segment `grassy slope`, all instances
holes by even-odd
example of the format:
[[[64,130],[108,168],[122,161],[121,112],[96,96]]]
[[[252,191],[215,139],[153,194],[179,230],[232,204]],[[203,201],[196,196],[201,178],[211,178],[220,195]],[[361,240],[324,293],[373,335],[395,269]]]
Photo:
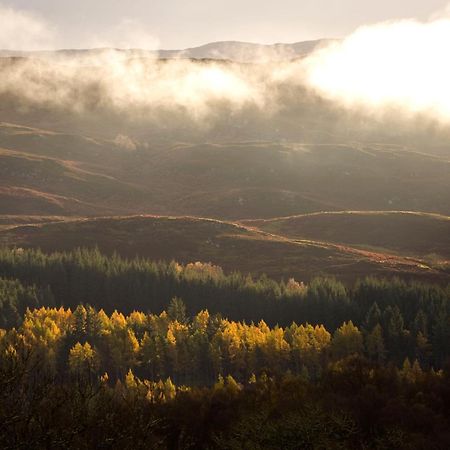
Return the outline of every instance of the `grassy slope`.
[[[336,212],[334,213],[321,213],[279,218],[264,220],[244,221],[245,224],[268,232],[282,235],[292,239],[310,239],[354,246],[361,248],[370,248],[381,251],[388,251],[410,256],[443,259],[450,259],[450,217],[432,214],[404,212]]]
[[[266,219],[327,211],[371,210],[376,211],[396,210],[430,212],[450,216],[450,158],[448,150],[449,130],[436,130],[421,122],[404,124],[395,120],[380,124],[346,112],[298,87],[297,91],[280,86],[284,107],[270,115],[246,108],[240,113],[217,109],[220,119],[212,117],[199,127],[190,122],[188,115],[160,111],[157,122],[94,105],[81,114],[57,108],[26,108],[4,92],[0,97],[0,213],[1,241],[54,249],[97,244],[106,251],[117,250],[126,255],[142,254],[154,258],[214,261],[229,270],[265,272],[277,277],[294,275],[303,279],[325,272],[349,278],[368,273],[399,273],[439,279],[447,277],[438,271],[421,269],[415,259],[448,259],[448,221],[423,214],[413,216],[381,215],[315,215],[246,224],[250,227],[260,226],[265,232],[237,227],[231,224],[191,219],[122,218],[67,222],[67,218],[145,214],[208,217],[224,220]],[[137,150],[130,151],[115,144],[114,140],[121,133],[137,141]]]
[[[305,145],[256,141],[207,144],[156,144],[130,151],[119,148],[110,140],[100,139],[93,140],[76,134],[66,134],[2,123],[0,127],[0,211],[4,214],[101,215],[135,214],[184,215],[219,218],[228,220],[266,218],[323,211],[352,210],[386,210],[391,209],[433,212],[450,215],[450,163],[448,158],[407,151],[395,146],[341,144]]]
[[[443,275],[432,271],[419,269],[416,262],[401,258],[405,255],[420,259],[436,253],[438,261],[449,257],[448,220],[441,216],[421,214],[317,214],[245,223],[251,227],[259,227],[268,234],[224,224],[226,232],[213,231],[212,222],[199,220],[171,221],[164,219],[107,219],[46,225],[47,222],[65,221],[64,216],[83,216],[144,214],[200,216],[231,220],[261,218],[346,209],[387,209],[396,206],[449,213],[450,197],[449,162],[443,157],[408,152],[395,146],[296,145],[256,141],[213,144],[157,144],[131,152],[117,147],[111,140],[86,138],[79,134],[58,133],[37,128],[0,123],[0,202],[2,241],[43,247],[48,250],[98,244],[105,251],[117,250],[126,255],[141,254],[155,259],[210,260],[227,269],[305,279],[322,272],[349,279],[369,273],[381,274],[400,273],[441,280]],[[14,225],[38,224],[9,231]],[[386,257],[393,252],[400,257]],[[216,240],[208,242],[210,233]]]
[[[305,281],[320,274],[330,274],[349,281],[361,276],[369,275],[388,276],[395,275],[439,282],[449,282],[448,273],[427,267],[420,260],[381,253],[365,251],[345,246],[320,242],[292,240],[232,223],[205,219],[144,216],[112,217],[92,219],[77,219],[61,222],[56,218],[54,222],[46,224],[32,218],[29,225],[21,225],[0,230],[0,242],[4,244],[41,248],[47,251],[72,249],[81,246],[97,246],[104,252],[111,253],[115,251],[126,256],[140,255],[157,260],[177,260],[181,262],[206,261],[222,266],[227,271],[238,270],[245,273],[260,274],[265,273],[278,279],[292,277]],[[9,217],[9,226],[16,219]]]

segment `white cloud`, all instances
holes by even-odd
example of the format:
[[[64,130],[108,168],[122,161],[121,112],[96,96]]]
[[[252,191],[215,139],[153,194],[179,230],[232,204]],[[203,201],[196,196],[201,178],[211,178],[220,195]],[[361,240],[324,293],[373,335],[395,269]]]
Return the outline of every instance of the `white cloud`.
[[[429,19],[430,22],[446,18],[450,18],[450,3],[449,3],[441,9],[438,10],[432,13]]]
[[[378,113],[392,108],[411,114],[421,113],[445,122],[450,122],[450,61],[448,57],[450,50],[450,20],[441,14],[429,22],[421,22],[410,20],[382,23],[376,25],[362,27],[339,44],[335,44],[312,55],[306,62],[307,82],[324,97],[337,101],[350,108],[359,107]]]
[[[296,102],[295,98],[282,97],[285,87],[305,85],[326,98],[351,109],[364,109],[371,113],[381,114],[393,108],[407,115],[421,114],[450,124],[450,19],[442,12],[427,22],[408,20],[383,23],[360,28],[343,41],[317,51],[306,60],[269,62],[270,58],[261,57],[264,64],[248,65],[213,63],[194,63],[188,60],[175,60],[165,63],[159,63],[151,59],[134,59],[124,52],[93,52],[88,61],[73,57],[63,61],[28,61],[21,64],[2,67],[0,75],[0,93],[8,93],[20,100],[20,104],[66,108],[81,111],[91,108],[110,108],[122,112],[137,111],[147,117],[158,116],[161,110],[174,110],[200,120],[219,113],[224,105],[236,112],[248,106],[257,107],[261,111],[275,111],[285,103]],[[48,47],[55,34],[49,24],[31,15],[0,6],[0,48],[32,49]],[[109,32],[92,38],[91,45],[97,47],[157,49],[158,41],[137,21],[126,19]]]
[[[30,13],[16,10],[10,7],[0,4],[0,49],[15,50],[40,50],[53,48],[55,35],[54,30],[44,19]]]
[[[158,50],[159,46],[159,40],[148,31],[139,21],[132,19],[123,19],[120,23],[109,30],[100,34],[92,36],[89,40],[87,47],[102,48],[131,49]]]

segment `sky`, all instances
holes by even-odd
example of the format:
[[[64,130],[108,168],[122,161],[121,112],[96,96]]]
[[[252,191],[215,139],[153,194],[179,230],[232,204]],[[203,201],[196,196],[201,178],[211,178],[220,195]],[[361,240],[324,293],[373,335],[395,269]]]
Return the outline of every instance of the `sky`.
[[[26,30],[27,39],[17,40],[16,47],[53,48],[79,48],[109,46],[122,47],[142,47],[156,49],[181,49],[221,40],[237,40],[263,43],[290,42],[321,38],[341,38],[350,34],[360,26],[390,20],[413,18],[423,21],[429,20],[433,15],[446,7],[449,0],[244,0],[129,0],[0,0],[0,44],[2,44],[1,28],[10,27],[10,34],[17,36],[17,31],[9,26],[18,16],[22,29]]]

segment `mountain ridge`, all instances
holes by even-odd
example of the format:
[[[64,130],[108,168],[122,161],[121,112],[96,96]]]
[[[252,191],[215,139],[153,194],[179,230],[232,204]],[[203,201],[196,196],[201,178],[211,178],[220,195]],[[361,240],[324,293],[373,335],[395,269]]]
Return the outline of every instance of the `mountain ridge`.
[[[115,51],[128,54],[132,57],[155,57],[159,59],[207,59],[230,60],[241,62],[256,62],[260,60],[277,60],[301,58],[306,56],[318,48],[336,41],[335,39],[318,39],[288,43],[263,44],[241,41],[217,41],[183,49],[171,49],[149,50],[134,48],[127,49],[109,48],[63,49],[39,51],[23,51],[0,49],[0,57],[87,57],[111,51]]]

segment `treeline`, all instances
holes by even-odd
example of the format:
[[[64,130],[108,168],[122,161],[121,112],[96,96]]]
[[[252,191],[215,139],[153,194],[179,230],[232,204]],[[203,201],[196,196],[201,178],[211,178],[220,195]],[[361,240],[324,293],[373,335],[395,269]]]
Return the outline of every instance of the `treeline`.
[[[322,326],[292,324],[284,328],[230,321],[203,311],[189,319],[180,299],[174,299],[166,312],[157,315],[135,312],[127,316],[117,312],[108,315],[91,307],[78,306],[74,311],[62,308],[43,308],[27,311],[19,329],[0,330],[0,447],[5,448],[68,448],[243,449],[293,449],[304,448],[445,449],[450,447],[450,379],[446,370],[425,369],[418,360],[405,359],[400,368],[386,361],[383,339],[375,329],[371,332],[360,329],[350,322],[344,323],[332,334]]]
[[[433,368],[432,346],[424,338],[411,343],[402,335],[393,335],[379,324],[360,329],[351,322],[345,322],[332,333],[322,325],[299,324],[293,323],[287,327],[269,327],[262,319],[258,324],[232,321],[216,315],[212,317],[206,309],[188,320],[183,302],[175,297],[167,310],[158,315],[134,312],[127,316],[116,311],[108,316],[104,311],[80,305],[73,312],[69,309],[45,308],[27,310],[22,324],[18,329],[4,330],[1,339],[5,348],[22,348],[46,366],[46,371],[62,378],[71,373],[83,374],[95,378],[105,375],[113,381],[123,379],[129,371],[144,379],[155,381],[169,378],[177,384],[193,386],[213,385],[220,377],[231,376],[240,383],[262,373],[280,375],[287,373],[301,375],[306,379],[317,380],[329,364],[352,355],[362,356],[375,363],[400,363],[416,370]]]
[[[166,308],[173,297],[182,298],[190,316],[204,309],[235,321],[258,322],[263,319],[269,326],[290,326],[291,322],[323,325],[331,334],[345,322],[351,322],[365,332],[382,336],[386,355],[400,365],[405,357],[416,358],[425,366],[442,367],[449,354],[450,328],[450,288],[414,282],[408,283],[399,279],[385,280],[367,278],[348,288],[335,279],[317,278],[307,285],[292,279],[278,283],[266,277],[257,279],[237,273],[226,275],[219,267],[208,264],[195,263],[182,266],[176,263],[153,262],[138,258],[128,261],[117,256],[108,257],[95,250],[79,250],[68,253],[55,253],[47,255],[37,250],[29,250],[1,248],[0,253],[0,275],[4,277],[3,284],[17,286],[17,279],[30,293],[17,299],[11,288],[0,302],[0,317],[4,328],[20,325],[20,317],[26,307],[51,306],[75,309],[79,303],[89,304],[110,314],[116,309],[128,314],[135,310],[159,314]]]
[[[34,286],[25,286],[18,280],[5,279],[0,277],[0,328],[10,328],[19,325],[22,321],[23,316],[28,308],[35,308],[42,305],[52,306],[55,302],[49,289],[39,289]]]

